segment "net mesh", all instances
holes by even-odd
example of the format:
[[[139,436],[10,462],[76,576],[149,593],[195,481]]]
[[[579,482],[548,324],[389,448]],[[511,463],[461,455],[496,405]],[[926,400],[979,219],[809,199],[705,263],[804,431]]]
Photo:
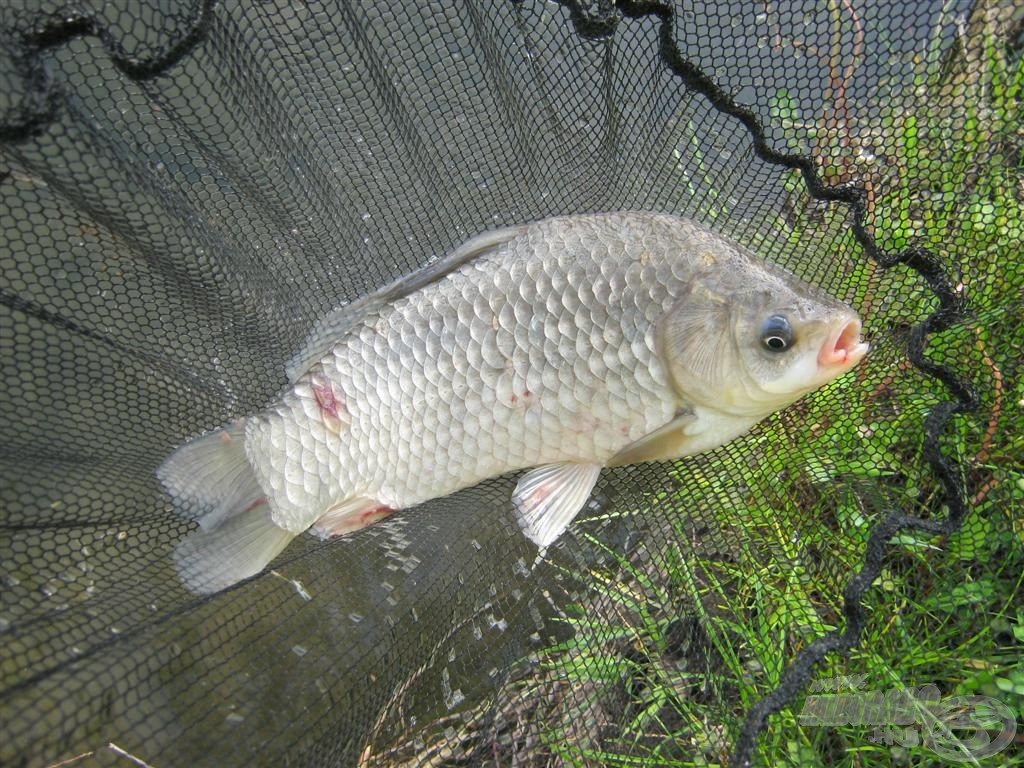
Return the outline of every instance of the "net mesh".
[[[943,694],[983,692],[1021,718],[1024,674],[1016,675],[1024,618],[1013,598],[1022,564],[1020,433],[1021,270],[1021,10],[1005,2],[557,3],[146,2],[12,3],[0,10],[0,424],[0,577],[0,765],[51,765],[63,760],[181,765],[589,765],[844,764],[857,749],[892,754],[864,727],[814,726],[796,717],[813,675],[859,675],[868,685],[939,683]],[[874,346],[869,359],[851,374],[709,455],[604,471],[588,508],[538,567],[508,503],[516,477],[496,478],[336,541],[300,537],[259,578],[203,599],[182,588],[169,555],[193,525],[176,516],[153,471],[184,439],[261,409],[286,386],[284,366],[318,317],[445,254],[476,232],[559,214],[622,209],[674,211],[731,236],[859,309]],[[910,601],[920,619],[897,623],[908,649],[931,649],[957,612],[994,628],[970,651],[993,660],[991,679],[957,677],[935,660],[900,668],[899,647],[856,643],[889,634]],[[1002,742],[998,765],[1022,758]],[[900,748],[942,754],[934,741]]]

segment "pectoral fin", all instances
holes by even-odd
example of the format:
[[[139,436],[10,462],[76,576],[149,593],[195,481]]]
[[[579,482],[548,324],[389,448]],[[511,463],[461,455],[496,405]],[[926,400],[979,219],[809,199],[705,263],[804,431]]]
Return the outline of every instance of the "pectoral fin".
[[[526,535],[542,549],[560,536],[586,503],[597,480],[601,466],[596,464],[561,463],[542,466],[528,472],[520,478],[513,495],[513,501],[521,527]]]
[[[693,436],[686,433],[687,428],[694,424],[696,417],[691,411],[687,410],[680,413],[671,421],[624,448],[607,462],[608,467],[622,466],[650,461],[659,461],[676,459],[694,452],[688,447],[693,441]]]

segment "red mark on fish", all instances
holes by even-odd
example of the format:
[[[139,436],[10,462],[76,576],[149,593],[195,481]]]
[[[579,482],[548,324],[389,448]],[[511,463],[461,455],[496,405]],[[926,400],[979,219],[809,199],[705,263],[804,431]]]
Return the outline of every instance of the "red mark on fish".
[[[528,389],[524,389],[521,396],[514,393],[510,394],[510,405],[517,405],[521,400],[525,402],[530,400],[533,396],[533,392]]]
[[[370,506],[360,511],[334,516],[328,514],[315,525],[318,534],[324,537],[332,537],[344,535],[355,532],[386,518],[396,510],[381,504]]]
[[[240,514],[244,514],[251,511],[255,509],[261,505],[266,503],[266,498],[261,496],[255,500],[242,510]]]
[[[359,514],[359,522],[363,525],[367,526],[371,524],[387,517],[395,511],[393,508],[383,505],[378,505]]]
[[[330,383],[322,379],[313,379],[311,383],[312,392],[323,417],[325,425],[333,432],[339,432],[343,426],[349,422],[349,414],[343,399],[338,396]]]
[[[314,383],[313,388],[314,394],[318,404],[322,411],[336,418],[338,417],[338,401],[333,392],[329,386]]]

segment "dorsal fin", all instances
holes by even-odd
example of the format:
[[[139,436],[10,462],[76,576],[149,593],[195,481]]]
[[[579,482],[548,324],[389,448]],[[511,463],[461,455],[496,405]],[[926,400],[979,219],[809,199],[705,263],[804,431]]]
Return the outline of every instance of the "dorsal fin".
[[[340,337],[368,315],[386,305],[440,279],[470,261],[523,234],[529,225],[519,225],[512,227],[490,231],[472,238],[448,255],[366,296],[331,311],[315,324],[301,347],[288,363],[286,369],[289,381],[293,384],[314,364],[323,358]]]

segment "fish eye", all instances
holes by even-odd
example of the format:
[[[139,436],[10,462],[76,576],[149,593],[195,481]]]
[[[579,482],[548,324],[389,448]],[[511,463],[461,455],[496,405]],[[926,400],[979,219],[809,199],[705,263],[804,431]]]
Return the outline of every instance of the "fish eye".
[[[793,331],[787,318],[782,315],[772,315],[767,318],[762,325],[760,334],[761,342],[765,349],[771,352],[783,352],[793,344]]]

